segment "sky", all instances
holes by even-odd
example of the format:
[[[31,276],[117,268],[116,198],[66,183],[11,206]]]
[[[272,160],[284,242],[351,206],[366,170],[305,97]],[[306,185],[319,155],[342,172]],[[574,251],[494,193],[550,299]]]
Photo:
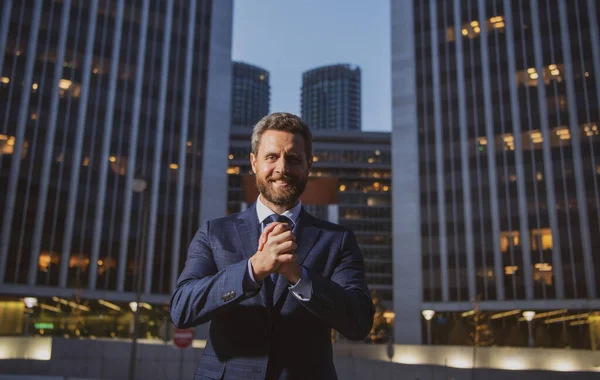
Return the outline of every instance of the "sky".
[[[302,73],[315,67],[340,63],[347,63],[359,66],[361,70],[362,130],[367,131],[391,131],[391,70],[390,47],[390,0],[234,0],[232,59],[262,67],[270,72],[271,100],[270,112],[285,111],[300,115],[301,87]]]

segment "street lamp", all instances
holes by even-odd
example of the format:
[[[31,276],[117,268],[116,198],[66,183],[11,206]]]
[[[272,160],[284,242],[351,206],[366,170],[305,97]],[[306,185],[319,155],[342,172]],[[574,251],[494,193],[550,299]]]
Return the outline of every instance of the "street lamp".
[[[36,306],[38,302],[37,298],[33,297],[24,297],[23,301],[26,308],[25,313],[25,324],[23,332],[23,336],[27,336],[29,331],[30,313],[33,311],[31,309]]]
[[[428,345],[431,345],[431,320],[435,314],[435,310],[424,310],[423,309],[422,314],[426,321],[427,325],[427,337]]]
[[[522,314],[528,324],[528,343],[529,347],[533,348],[534,346],[534,341],[532,329],[532,321],[535,316],[536,312],[534,311],[524,311]]]
[[[130,302],[129,305],[134,314],[133,321],[133,333],[130,353],[129,374],[129,379],[134,380],[135,378],[137,350],[137,339],[139,326],[139,319],[141,295],[142,280],[144,272],[143,269],[143,264],[145,248],[145,243],[147,224],[147,212],[146,201],[142,205],[143,209],[142,211],[143,217],[141,239],[139,254],[134,265],[135,281],[136,297],[135,302]],[[141,175],[137,175],[132,181],[132,190],[136,193],[141,195],[146,189],[148,184],[145,178]]]

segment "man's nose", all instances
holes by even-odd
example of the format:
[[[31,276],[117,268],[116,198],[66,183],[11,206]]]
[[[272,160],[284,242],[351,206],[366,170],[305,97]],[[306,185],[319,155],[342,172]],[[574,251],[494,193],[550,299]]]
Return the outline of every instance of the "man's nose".
[[[280,157],[276,164],[276,171],[283,174],[287,173],[289,168],[288,169],[288,164],[286,159],[282,156],[283,157]]]

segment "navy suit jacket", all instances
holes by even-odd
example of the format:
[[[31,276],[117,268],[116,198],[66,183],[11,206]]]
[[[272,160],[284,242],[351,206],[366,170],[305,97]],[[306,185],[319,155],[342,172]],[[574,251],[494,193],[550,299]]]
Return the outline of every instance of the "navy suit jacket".
[[[312,285],[312,293],[309,301],[300,301],[288,290],[289,282],[281,274],[274,285],[268,277],[259,292],[244,293],[243,281],[248,269],[247,260],[256,253],[261,229],[254,204],[244,212],[205,222],[193,239],[188,249],[187,260],[171,299],[170,313],[175,326],[182,328],[192,327],[211,321],[209,338],[194,379],[336,379],[331,340],[331,327],[350,339],[363,340],[372,328],[374,309],[365,281],[363,256],[353,233],[344,227],[315,218],[303,209],[300,214],[295,231],[297,244],[298,262],[305,268]]]

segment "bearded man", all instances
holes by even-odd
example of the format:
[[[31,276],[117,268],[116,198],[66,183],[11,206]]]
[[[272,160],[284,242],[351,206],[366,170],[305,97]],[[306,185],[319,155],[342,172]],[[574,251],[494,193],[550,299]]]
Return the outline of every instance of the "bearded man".
[[[174,324],[180,328],[192,327],[211,321],[209,338],[194,379],[336,379],[331,340],[331,329],[335,329],[349,339],[363,340],[372,328],[374,309],[365,281],[363,256],[352,231],[336,224],[318,219],[305,211],[299,198],[304,191],[312,164],[312,135],[307,125],[297,116],[287,113],[274,113],[263,118],[253,129],[250,160],[259,193],[256,203],[241,213],[205,222],[189,246],[186,263],[172,296],[170,312]]]

